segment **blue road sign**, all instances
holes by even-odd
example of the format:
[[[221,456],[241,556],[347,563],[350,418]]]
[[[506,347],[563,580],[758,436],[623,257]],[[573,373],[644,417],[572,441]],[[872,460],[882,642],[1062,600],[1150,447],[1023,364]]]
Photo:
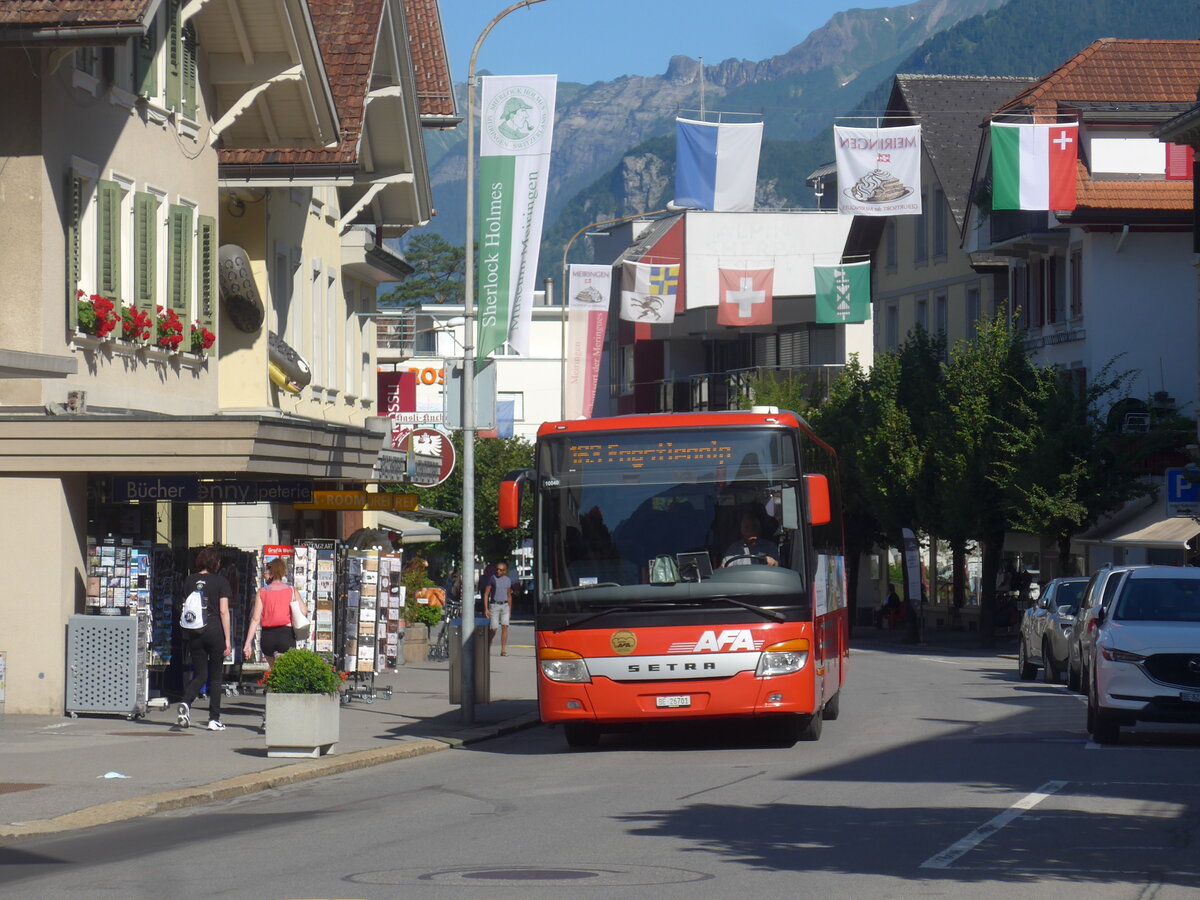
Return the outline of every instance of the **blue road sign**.
[[[1189,466],[1165,469],[1165,488],[1166,510],[1168,516],[1177,517],[1200,516],[1200,467]]]

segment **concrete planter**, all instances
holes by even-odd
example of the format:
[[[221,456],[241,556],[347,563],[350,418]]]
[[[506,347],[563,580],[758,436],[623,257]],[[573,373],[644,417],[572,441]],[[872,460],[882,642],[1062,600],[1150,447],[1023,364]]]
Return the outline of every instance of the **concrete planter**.
[[[412,623],[407,625],[401,646],[403,663],[423,663],[428,657],[429,635],[428,626],[422,623]]]
[[[329,752],[340,736],[340,698],[338,694],[292,694],[267,692],[266,697],[266,740],[268,757],[315,758]]]

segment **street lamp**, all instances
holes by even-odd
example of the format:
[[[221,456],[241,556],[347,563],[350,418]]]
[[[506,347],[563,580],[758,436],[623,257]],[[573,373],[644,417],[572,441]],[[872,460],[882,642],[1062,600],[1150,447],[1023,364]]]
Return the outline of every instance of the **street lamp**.
[[[474,666],[473,651],[474,626],[475,558],[475,433],[474,386],[475,364],[474,354],[475,308],[474,285],[475,255],[475,218],[474,201],[476,60],[484,39],[499,21],[515,10],[544,0],[520,0],[496,15],[480,34],[473,48],[469,63],[467,85],[466,218],[463,369],[462,379],[463,475],[463,531],[462,626],[460,630],[460,697],[462,722],[472,724],[475,718]]]
[[[593,229],[616,225],[642,218],[647,218],[667,213],[667,208],[595,222],[584,226],[575,232],[565,245],[562,258],[561,342],[562,372],[560,415],[561,420],[566,420],[567,374],[568,370],[567,351],[567,312],[569,304],[568,255],[576,239]]]

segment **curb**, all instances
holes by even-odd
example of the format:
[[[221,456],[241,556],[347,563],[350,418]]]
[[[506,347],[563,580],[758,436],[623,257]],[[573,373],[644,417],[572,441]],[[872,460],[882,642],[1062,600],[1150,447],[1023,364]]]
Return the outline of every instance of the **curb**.
[[[394,746],[364,750],[281,766],[260,772],[245,774],[200,785],[101,804],[51,818],[0,826],[0,840],[49,835],[114,823],[257,793],[265,790],[461,747],[541,724],[538,714],[534,711],[492,726],[483,726],[468,730],[455,737],[420,738]]]

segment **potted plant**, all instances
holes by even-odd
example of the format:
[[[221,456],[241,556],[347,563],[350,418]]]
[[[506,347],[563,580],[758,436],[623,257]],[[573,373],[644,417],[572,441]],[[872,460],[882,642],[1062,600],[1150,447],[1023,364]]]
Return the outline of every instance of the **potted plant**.
[[[172,352],[178,352],[183,340],[183,323],[176,312],[172,309],[166,309],[161,306],[157,306],[157,346]]]
[[[266,693],[266,740],[269,757],[316,757],[328,753],[339,737],[340,718],[339,713],[342,676],[320,655],[310,650],[294,648],[279,656],[262,680]]]
[[[215,342],[216,338],[214,334],[201,324],[197,322],[192,324],[190,339],[191,352],[198,355],[205,355]]]
[[[97,294],[87,295],[81,288],[77,293],[77,326],[80,332],[102,339],[107,338],[122,322],[122,318],[113,301]]]

